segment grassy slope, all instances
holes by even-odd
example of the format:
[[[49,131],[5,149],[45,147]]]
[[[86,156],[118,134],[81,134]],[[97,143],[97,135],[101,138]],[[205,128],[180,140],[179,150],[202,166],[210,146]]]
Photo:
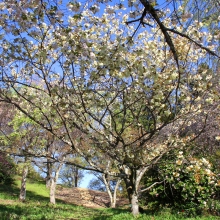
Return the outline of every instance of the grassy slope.
[[[115,220],[123,219],[130,220],[134,219],[127,210],[117,209],[95,209],[87,208],[70,204],[66,204],[60,201],[57,201],[57,205],[53,206],[48,203],[49,199],[49,192],[46,188],[44,182],[34,182],[29,181],[27,184],[27,201],[24,203],[20,203],[18,200],[20,182],[18,179],[13,187],[0,185],[0,220],[19,219],[25,220],[27,219],[32,220],[37,219],[41,220],[46,219],[54,219],[58,220],[63,219],[70,219],[74,220],[81,219],[106,220],[110,219]],[[157,215],[141,215],[135,219],[158,220],[165,220],[167,219],[172,220],[187,219],[180,216],[176,215],[171,215],[169,211],[165,211]],[[196,218],[206,220],[218,219],[216,217],[207,216],[202,218]],[[188,218],[191,219],[196,219],[194,218]]]

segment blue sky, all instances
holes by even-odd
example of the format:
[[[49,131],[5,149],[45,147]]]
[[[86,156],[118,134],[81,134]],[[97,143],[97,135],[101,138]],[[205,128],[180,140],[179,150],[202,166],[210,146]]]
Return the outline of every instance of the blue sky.
[[[86,173],[86,172],[85,170],[85,175],[79,187],[86,188],[87,188],[89,183],[91,179],[95,178],[96,177],[92,174]]]

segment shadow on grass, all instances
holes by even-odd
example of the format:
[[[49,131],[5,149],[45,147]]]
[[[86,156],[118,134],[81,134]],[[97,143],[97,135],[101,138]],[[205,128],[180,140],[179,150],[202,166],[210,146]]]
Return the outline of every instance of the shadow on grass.
[[[14,184],[10,185],[4,185],[0,184],[0,198],[5,199],[13,199],[13,200],[18,198],[19,194],[19,190],[20,191],[18,187]]]
[[[15,200],[19,198],[20,189],[15,185],[7,185],[9,186],[4,185],[0,185],[0,191],[1,195],[0,198],[6,199],[10,199]],[[28,190],[26,192],[26,202],[32,201],[36,201],[49,202],[49,198],[45,196],[39,195],[38,194]]]
[[[102,220],[111,219],[115,215],[126,213],[130,213],[126,210],[120,209],[112,209],[104,208],[102,209],[86,208],[82,206],[78,206],[58,199],[56,199],[57,203],[55,206],[49,204],[49,197],[41,195],[32,191],[28,190],[27,191],[26,201],[23,203],[19,202],[18,199],[20,191],[19,187],[15,185],[0,185],[0,194],[1,194],[0,198],[5,200],[5,204],[0,204],[0,220],[16,219],[20,219],[22,216],[25,219],[54,219],[58,216],[58,219],[87,219]]]
[[[127,210],[121,209],[104,209],[103,211],[99,210],[97,213],[97,215],[93,215],[93,218],[91,219],[96,220],[102,220],[111,219],[113,216],[121,214],[127,214],[131,213]]]
[[[32,201],[35,202],[45,203],[49,203],[50,200],[49,197],[41,195],[38,194],[32,191],[27,190],[26,193],[26,202]]]
[[[1,205],[0,203],[0,219],[3,220],[16,219],[19,215],[20,217],[23,211],[21,207],[17,206],[5,205]]]
[[[67,205],[63,205],[59,204],[55,206],[47,205],[37,205],[36,207],[34,203],[27,204],[29,203],[24,203],[26,204],[5,205],[1,205],[0,203],[0,219],[2,220],[15,219],[19,219],[24,216],[24,219],[53,219],[57,218],[58,219],[77,219],[81,220],[82,219],[103,220],[110,219],[115,215],[123,213],[129,213],[125,210],[120,210],[114,209],[116,210],[102,209],[103,210],[98,209],[86,208],[79,206]]]

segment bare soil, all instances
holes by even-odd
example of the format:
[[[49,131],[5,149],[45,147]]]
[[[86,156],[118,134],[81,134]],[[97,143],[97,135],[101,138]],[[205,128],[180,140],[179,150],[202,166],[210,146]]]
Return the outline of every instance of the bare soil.
[[[81,205],[86,207],[95,208],[99,208],[104,207],[102,208],[109,207],[110,205],[110,200],[107,193],[105,192],[97,191],[84,188],[72,187],[74,188],[65,188],[61,186],[57,186],[56,193],[56,198],[65,202],[77,205]],[[123,206],[129,204],[128,199],[118,197],[116,205],[118,207]]]

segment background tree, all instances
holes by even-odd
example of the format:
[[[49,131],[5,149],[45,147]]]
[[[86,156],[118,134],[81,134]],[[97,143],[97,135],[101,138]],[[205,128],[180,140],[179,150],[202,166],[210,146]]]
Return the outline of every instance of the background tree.
[[[38,137],[39,136],[35,136],[36,134],[36,126],[34,126],[34,122],[30,120],[26,117],[22,117],[18,112],[10,123],[13,127],[13,131],[12,133],[8,135],[8,137],[10,141],[10,145],[16,145],[17,149],[18,155],[24,157],[22,174],[21,185],[20,191],[19,200],[23,202],[26,200],[26,182],[28,174],[29,168],[31,165],[32,156],[34,151],[34,148],[36,148],[36,145],[40,144]]]
[[[84,174],[83,170],[75,166],[71,165],[64,165],[60,173],[59,179],[61,180],[63,185],[70,187],[79,187],[81,182],[83,181]]]
[[[24,157],[21,186],[19,198],[21,201],[25,201],[26,197],[26,180],[28,173],[28,169],[30,165],[31,158],[27,156],[27,152],[32,150],[31,146],[29,146],[33,144],[33,139],[36,139],[33,135],[33,128],[35,127],[30,125],[30,120],[27,119],[29,118],[24,119],[24,117],[19,118],[18,115],[18,111],[16,114],[16,109],[13,109],[14,112],[11,111],[7,111],[10,106],[9,104],[8,106],[4,106],[5,110],[2,110],[6,112],[5,116],[2,111],[2,113],[5,117],[6,118],[2,119],[1,127],[1,131],[2,151],[4,148],[4,151],[11,155],[17,155],[21,157]],[[7,112],[11,112],[12,114],[10,116]]]
[[[107,174],[101,173],[103,174],[92,172],[95,177],[89,182],[88,188],[95,190],[103,191],[107,191],[108,194],[110,199],[110,206],[111,208],[115,208],[116,207],[117,197],[117,192],[120,187],[121,180],[120,178],[116,178]]]
[[[55,205],[55,195],[56,183],[58,179],[60,169],[62,169],[63,161],[68,153],[69,153],[67,149],[70,149],[64,147],[62,141],[56,140],[50,134],[41,128],[32,120],[19,111],[14,110],[16,112],[11,120],[6,123],[6,127],[11,127],[10,133],[8,132],[2,134],[1,138],[4,143],[4,151],[11,155],[18,156],[21,158],[20,162],[22,162],[21,183],[21,188],[19,197],[20,201],[26,201],[26,182],[28,175],[29,170],[32,162],[35,166],[44,163],[47,167],[46,171],[47,175],[46,178],[48,186],[50,189],[50,202]],[[58,151],[62,147],[62,152]]]
[[[92,179],[90,181],[88,185],[88,188],[93,190],[104,191],[102,192],[106,191],[106,188],[104,182],[102,178],[102,174],[93,172],[93,175],[96,176]]]
[[[44,146],[41,150],[37,155],[35,154],[35,158],[37,156],[37,159],[35,159],[34,163],[39,169],[42,173],[46,174],[46,185],[50,190],[50,203],[54,204],[56,203],[55,196],[56,191],[56,187],[60,172],[62,168],[66,161],[66,158],[73,153],[69,146],[64,143],[60,140],[58,138],[58,140],[53,138],[51,142],[51,135],[44,137],[46,141],[46,143]],[[45,132],[47,136],[48,134],[49,133]]]

